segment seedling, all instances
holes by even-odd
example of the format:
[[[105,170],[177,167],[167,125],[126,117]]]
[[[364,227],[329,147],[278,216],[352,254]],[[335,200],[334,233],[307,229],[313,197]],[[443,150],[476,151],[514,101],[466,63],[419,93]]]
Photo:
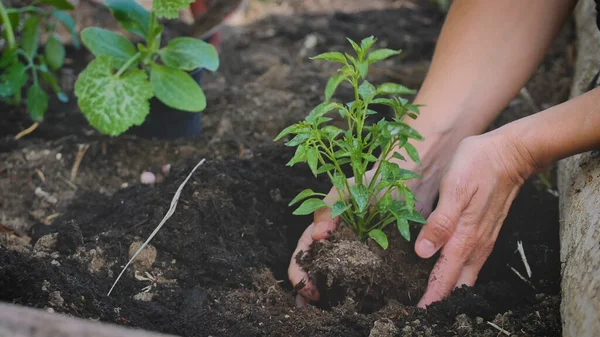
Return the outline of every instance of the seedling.
[[[79,43],[75,28],[75,21],[66,11],[72,10],[73,6],[66,0],[38,0],[28,6],[20,8],[6,8],[0,0],[0,23],[2,23],[2,32],[0,40],[5,45],[0,57],[0,99],[12,105],[21,105],[23,101],[23,92],[26,88],[26,107],[33,122],[42,122],[48,107],[49,97],[47,90],[52,91],[60,101],[67,102],[68,98],[61,89],[54,73],[62,68],[65,58],[65,48],[55,30],[58,24],[62,24],[71,32],[74,44],[77,48]],[[39,47],[42,30],[49,34],[42,53]]]
[[[92,126],[102,133],[109,135],[119,135],[134,125],[139,125],[143,123],[150,110],[149,100],[154,96],[165,105],[178,110],[192,112],[200,112],[206,108],[206,98],[201,88],[187,72],[202,68],[215,72],[220,64],[216,49],[211,45],[201,40],[188,37],[174,38],[165,47],[161,46],[161,39],[164,27],[157,19],[161,18],[172,19],[178,16],[179,11],[187,7],[194,0],[155,0],[151,12],[132,0],[105,0],[104,3],[125,30],[141,37],[142,42],[135,45],[122,35],[101,28],[93,27],[84,29],[81,34],[82,42],[96,57],[79,76],[75,85],[75,91],[80,109]]]
[[[297,215],[308,215],[321,208],[330,207],[334,218],[339,216],[344,223],[352,228],[360,240],[373,239],[385,250],[388,246],[388,240],[383,228],[395,222],[400,233],[406,240],[410,240],[409,221],[425,223],[425,219],[415,209],[415,196],[405,182],[411,179],[420,178],[418,174],[400,167],[392,158],[403,161],[407,160],[398,150],[403,148],[413,162],[420,164],[419,154],[409,140],[423,140],[422,136],[403,121],[407,116],[416,120],[420,107],[399,96],[415,94],[414,90],[396,83],[383,83],[377,87],[366,80],[370,65],[401,53],[395,50],[385,49],[370,51],[376,39],[368,36],[359,44],[349,39],[357,56],[335,52],[324,53],[311,59],[337,62],[342,65],[337,74],[328,80],[325,91],[325,101],[312,110],[304,120],[286,128],[276,137],[275,141],[294,135],[285,145],[296,148],[295,156],[286,164],[292,166],[299,163],[307,163],[314,175],[325,174],[329,177],[339,197],[339,201],[330,206],[320,199],[326,195],[307,189],[300,192],[289,205],[304,201],[293,213]],[[390,106],[394,112],[393,120],[382,119],[371,125],[366,124],[367,116],[377,114],[370,108],[377,104]],[[354,91],[354,100],[345,104],[331,101],[338,86],[344,82],[349,83]],[[326,115],[336,111],[347,123],[347,129],[343,130],[329,123],[332,119]],[[351,167],[355,183],[349,183],[343,169],[347,166]],[[375,163],[374,175],[369,179],[366,175],[368,168]],[[375,154],[379,149],[380,155],[379,161]]]

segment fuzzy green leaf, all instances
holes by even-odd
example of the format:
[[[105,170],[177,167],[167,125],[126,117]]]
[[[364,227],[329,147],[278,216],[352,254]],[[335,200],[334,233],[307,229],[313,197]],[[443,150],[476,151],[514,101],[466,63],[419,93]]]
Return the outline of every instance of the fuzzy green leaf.
[[[150,79],[152,87],[156,96],[161,102],[170,107],[176,109],[189,112],[200,112],[206,108],[206,98],[201,88],[190,75],[178,69],[152,64],[151,67]]]
[[[306,161],[307,153],[307,148],[304,144],[300,144],[296,149],[295,153],[293,157],[286,165],[291,167],[297,163],[304,162]]]
[[[392,156],[392,158],[401,159],[399,160],[406,161],[406,158],[404,156],[397,152],[394,152]]]
[[[318,173],[317,174],[318,156],[319,152],[317,148],[313,146],[314,147],[310,147],[307,151],[307,162],[314,176],[316,177]]]
[[[400,51],[389,49],[380,49],[372,52],[368,55],[367,62],[370,64],[386,59],[392,56],[398,55],[402,52]]]
[[[12,65],[6,69],[2,75],[0,75],[0,97],[6,97],[11,96],[19,92],[22,88],[27,82],[28,78],[25,65],[19,62]]]
[[[75,27],[76,23],[72,16],[66,12],[55,9],[52,13],[52,16],[55,18],[65,26],[71,35],[74,47],[78,50],[80,47],[79,37]]]
[[[27,109],[32,120],[38,122],[43,120],[44,115],[47,110],[49,97],[42,88],[38,84],[34,84],[28,89],[27,94]]]
[[[46,4],[52,6],[57,9],[62,10],[72,10],[75,8],[74,7],[69,1],[65,0],[37,0],[41,3]]]
[[[370,162],[377,162],[378,158],[373,155],[368,153],[363,153],[362,156],[362,158]]]
[[[386,235],[382,230],[378,229],[372,229],[367,235],[380,245],[383,249],[387,249],[389,244],[388,243],[388,239]]]
[[[353,199],[356,203],[360,212],[362,212],[367,208],[369,201],[369,192],[367,188],[362,184],[358,184],[351,187],[350,188],[350,192]]]
[[[338,202],[335,202],[332,208],[332,219],[342,214],[352,207],[351,206],[350,204],[346,205],[345,203],[341,201],[336,201]]]
[[[322,200],[321,199],[311,198],[312,199],[305,200],[293,213],[295,215],[306,215],[310,214],[319,209],[326,207],[328,207],[326,203]]]
[[[118,135],[124,132],[132,126],[142,124],[149,112],[149,100],[153,95],[152,88],[144,71],[137,69],[131,70],[119,77],[113,75],[114,64],[112,58],[100,56],[89,64],[85,70],[79,75],[75,85],[75,94],[78,98],[78,105],[90,124],[104,134],[111,135]]]
[[[179,12],[182,10],[187,8],[190,4],[194,2],[194,0],[155,0],[153,3],[153,9],[156,14],[159,18],[175,19],[179,17]]]
[[[18,59],[17,48],[12,49],[8,49],[8,48],[3,51],[1,56],[0,57],[0,69],[16,63]]]
[[[49,37],[45,47],[45,56],[48,65],[51,69],[56,70],[60,69],[63,66],[66,53],[65,48],[60,41],[57,36],[53,34]]]
[[[299,123],[287,127],[283,130],[280,133],[274,140],[274,141],[278,141],[282,139],[284,137],[290,134],[304,132],[310,132],[310,127]]]
[[[313,60],[322,60],[336,62],[344,64],[347,62],[346,59],[342,53],[336,52],[328,52],[310,58]]]
[[[306,189],[302,191],[287,205],[290,206],[291,206],[299,202],[300,201],[312,196],[316,194],[312,189]]]
[[[121,66],[137,53],[137,51],[133,44],[127,39],[120,35],[108,30],[96,27],[90,27],[85,29],[81,33],[81,37],[84,44],[95,56],[107,56],[113,58],[117,61],[117,66]]]
[[[407,220],[407,219],[402,218],[398,218],[396,219],[397,223],[397,228],[401,235],[408,241],[410,241],[410,236],[411,238],[409,224]]]
[[[151,12],[133,0],[104,0],[104,4],[111,12],[113,16],[122,26],[125,29],[130,32],[138,35],[143,38],[147,38],[150,27]]]
[[[393,83],[384,83],[377,88],[377,92],[378,94],[387,95],[411,95],[416,93],[416,91],[408,88],[402,85]]]
[[[219,59],[217,50],[214,46],[201,40],[189,37],[182,37],[171,40],[166,47],[160,50],[160,54],[161,58],[166,65],[172,67],[187,71],[191,71],[200,68],[204,68],[215,72],[219,66]]]
[[[365,81],[360,85],[358,90],[359,94],[365,102],[370,102],[375,96],[377,91],[376,90],[375,86],[368,82],[369,81]]]
[[[356,42],[349,38],[346,38],[347,40],[351,45],[355,52],[359,58],[363,55],[362,49],[361,48]]]
[[[325,102],[320,104],[312,110],[306,118],[305,117],[306,122],[311,123],[317,123],[318,125],[319,118],[323,117],[326,114],[335,109],[338,109],[342,107],[339,103],[327,102]]]
[[[357,64],[356,65],[359,71],[361,78],[364,79],[367,77],[368,73],[369,65],[366,60],[363,62],[357,62]]]
[[[311,134],[309,133],[299,133],[293,138],[289,141],[285,143],[286,146],[293,147],[297,146],[301,144],[304,144],[307,140],[311,138]]]
[[[407,152],[409,156],[413,161],[419,165],[421,165],[420,157],[419,156],[418,152],[415,147],[411,144],[410,143],[406,143],[404,146],[404,147]]]
[[[404,123],[400,122],[394,122],[392,123],[387,123],[387,128],[389,133],[394,136],[399,135],[418,140],[422,140],[424,139],[421,134],[408,125]]]
[[[29,16],[25,22],[23,29],[21,40],[21,48],[25,54],[29,58],[33,58],[37,52],[39,45],[39,30],[40,18],[36,16]]]
[[[337,75],[339,76],[334,76],[329,79],[326,86],[325,93],[325,101],[330,101],[337,88],[346,78],[346,77],[342,75]]]

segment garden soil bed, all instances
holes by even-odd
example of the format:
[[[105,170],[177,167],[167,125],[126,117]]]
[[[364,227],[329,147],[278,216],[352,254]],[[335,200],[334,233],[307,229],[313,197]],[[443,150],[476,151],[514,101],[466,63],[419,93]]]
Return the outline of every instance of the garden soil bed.
[[[204,134],[198,138],[165,142],[132,137],[109,138],[97,135],[84,121],[73,102],[65,106],[53,102],[47,118],[38,130],[16,142],[13,135],[30,125],[22,111],[1,106],[0,146],[0,300],[96,320],[184,336],[369,336],[390,336],[391,331],[403,336],[498,336],[500,328],[519,336],[560,336],[560,273],[558,227],[558,199],[541,187],[537,177],[528,182],[513,204],[497,243],[474,288],[457,289],[449,298],[422,311],[413,306],[426,284],[426,272],[410,283],[410,293],[385,298],[369,308],[344,299],[297,309],[294,292],[286,274],[291,253],[311,217],[294,217],[287,203],[303,188],[328,191],[328,182],[315,179],[305,167],[289,168],[284,165],[293,153],[270,141],[282,128],[299,119],[322,99],[324,84],[334,70],[329,64],[307,61],[307,56],[330,50],[347,50],[346,36],[357,39],[373,34],[389,47],[407,50],[402,60],[385,63],[371,73],[371,82],[398,81],[417,89],[425,74],[444,15],[425,1],[320,1],[302,2],[251,2],[250,13],[259,19],[239,27],[225,29],[221,69],[203,80],[209,106],[203,114]],[[535,104],[518,96],[491,128],[567,99],[570,80],[572,28],[566,27],[527,88]],[[208,158],[184,188],[176,212],[152,242],[144,261],[129,269],[110,296],[105,295],[128,258],[131,244],[145,240],[164,215],[177,188],[194,165],[202,158]],[[90,55],[71,50],[68,66],[61,79],[70,83]],[[526,273],[516,248],[521,240],[533,272],[530,282],[521,280],[510,268]],[[407,263],[396,268],[410,274],[418,260],[409,244],[404,249]],[[155,172],[160,180],[155,186],[137,184],[144,169]],[[161,165],[171,164],[170,174],[161,176]],[[89,2],[80,4],[100,11]]]

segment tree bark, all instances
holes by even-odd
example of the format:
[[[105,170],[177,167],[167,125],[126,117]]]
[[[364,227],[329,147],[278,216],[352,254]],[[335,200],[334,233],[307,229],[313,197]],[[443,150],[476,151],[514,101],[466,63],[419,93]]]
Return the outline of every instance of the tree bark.
[[[561,225],[560,235],[561,245],[562,280],[562,295],[561,312],[563,324],[563,336],[574,337],[593,337],[600,336],[600,151],[592,151],[562,160],[558,166],[558,185],[560,196],[559,202]],[[600,32],[596,25],[596,12],[593,0],[581,0],[575,11],[578,39],[578,53],[574,80],[571,93],[572,98],[588,90],[591,82],[600,69]]]

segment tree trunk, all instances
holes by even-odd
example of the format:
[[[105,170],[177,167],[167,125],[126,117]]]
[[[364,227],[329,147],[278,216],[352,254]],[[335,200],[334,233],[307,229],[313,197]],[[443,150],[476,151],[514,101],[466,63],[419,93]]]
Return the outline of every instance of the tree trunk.
[[[563,323],[563,335],[570,337],[593,337],[600,336],[600,151],[593,151],[562,160],[558,166],[558,186],[560,194],[560,210],[561,228],[560,232],[562,273],[562,297],[561,312]],[[571,97],[580,95],[588,90],[591,82],[600,68],[600,32],[596,26],[596,12],[593,0],[581,0],[575,11],[578,37],[578,53]]]

